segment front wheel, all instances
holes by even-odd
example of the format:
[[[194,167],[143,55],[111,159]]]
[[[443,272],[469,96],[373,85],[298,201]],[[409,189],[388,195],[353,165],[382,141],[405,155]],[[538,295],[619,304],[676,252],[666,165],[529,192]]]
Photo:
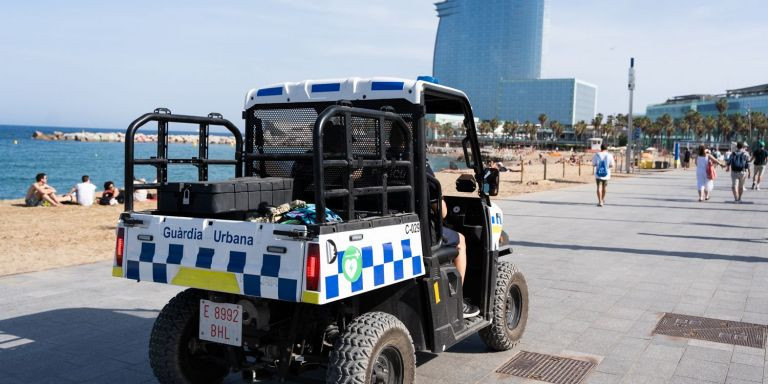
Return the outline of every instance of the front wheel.
[[[499,262],[493,302],[493,315],[491,325],[483,329],[479,333],[484,343],[492,349],[499,351],[509,350],[517,344],[523,335],[527,321],[528,307],[528,290],[526,281],[523,275],[514,264],[506,262]]]
[[[343,384],[412,384],[415,380],[415,353],[412,340],[408,331],[404,324],[394,316],[381,312],[370,312],[355,318],[337,340],[329,358],[329,365],[326,378],[328,383]]]
[[[199,317],[199,303],[203,295],[202,291],[191,289],[187,289],[171,299],[162,310],[156,320],[150,336],[149,351],[150,364],[159,383],[217,383],[222,381],[230,371],[225,359],[227,346],[219,344],[202,341],[197,337]]]

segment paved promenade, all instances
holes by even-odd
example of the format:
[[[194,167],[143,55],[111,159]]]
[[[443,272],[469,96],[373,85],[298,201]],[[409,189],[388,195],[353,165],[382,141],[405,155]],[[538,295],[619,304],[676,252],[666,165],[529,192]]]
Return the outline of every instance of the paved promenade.
[[[650,334],[665,311],[768,325],[768,191],[747,191],[741,205],[733,204],[727,174],[722,175],[709,203],[697,202],[694,172],[670,171],[610,182],[605,207],[597,207],[593,184],[497,200],[505,213],[505,228],[514,240],[515,252],[509,259],[519,265],[529,282],[531,303],[527,329],[521,344],[515,350],[501,353],[488,352],[476,335],[436,357],[421,355],[417,375],[419,383],[542,383],[493,372],[520,350],[566,356],[591,358],[600,363],[584,382],[595,383],[768,383],[766,350]],[[179,288],[111,278],[109,262],[0,278],[0,380],[4,383],[56,382],[60,383],[155,382],[147,360],[147,339],[157,312]]]

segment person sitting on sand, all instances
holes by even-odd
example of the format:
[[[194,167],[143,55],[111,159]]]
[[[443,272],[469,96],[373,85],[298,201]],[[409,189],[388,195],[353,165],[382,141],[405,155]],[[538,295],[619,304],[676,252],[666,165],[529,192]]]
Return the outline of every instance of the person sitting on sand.
[[[118,189],[117,189],[112,181],[107,181],[104,185],[104,191],[99,201],[99,205],[115,205],[119,203],[118,198],[120,193]]]
[[[87,175],[83,175],[81,179],[83,181],[77,184],[63,197],[69,200],[65,201],[76,201],[78,205],[86,206],[90,206],[94,203],[96,186],[90,182],[90,177]]]
[[[61,206],[60,200],[56,195],[56,189],[47,184],[47,175],[44,173],[38,173],[36,176],[36,182],[31,185],[26,193],[25,204],[30,207],[41,206],[47,203],[54,206]]]

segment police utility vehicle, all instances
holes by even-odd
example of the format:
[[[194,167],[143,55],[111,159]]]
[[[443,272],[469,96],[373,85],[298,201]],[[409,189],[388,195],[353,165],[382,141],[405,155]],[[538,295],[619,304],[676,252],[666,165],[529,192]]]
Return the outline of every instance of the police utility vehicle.
[[[437,84],[433,79],[351,78],[287,83],[251,90],[245,97],[244,136],[232,123],[215,113],[204,117],[178,115],[161,108],[137,118],[128,128],[125,141],[125,212],[120,215],[112,275],[122,278],[188,287],[164,306],[152,329],[149,352],[151,366],[160,383],[217,383],[233,372],[242,372],[244,380],[255,381],[267,376],[290,377],[310,368],[326,368],[325,379],[332,383],[413,383],[417,351],[438,353],[477,332],[492,350],[507,350],[516,345],[525,330],[528,308],[528,289],[523,275],[512,264],[498,259],[512,251],[502,238],[503,213],[489,198],[498,192],[499,177],[496,169],[484,169],[470,104],[464,92]],[[477,195],[443,197],[426,159],[427,114],[463,115],[463,156],[474,177],[457,179],[457,190]],[[199,155],[192,158],[170,158],[168,127],[172,125],[193,125],[199,132]],[[211,126],[228,129],[235,138],[234,159],[209,159],[208,144]],[[134,157],[136,131],[148,124],[157,126],[157,154],[149,158]],[[443,225],[465,236],[467,260],[464,283],[454,262],[458,252],[455,246],[445,246],[442,234]],[[133,192],[141,188],[158,190],[157,210],[134,211]],[[168,182],[169,165],[196,166],[198,181]],[[135,167],[155,167],[157,183],[133,184]],[[208,181],[208,171],[211,166],[234,167],[233,179]],[[478,316],[463,317],[464,299],[480,307]]]

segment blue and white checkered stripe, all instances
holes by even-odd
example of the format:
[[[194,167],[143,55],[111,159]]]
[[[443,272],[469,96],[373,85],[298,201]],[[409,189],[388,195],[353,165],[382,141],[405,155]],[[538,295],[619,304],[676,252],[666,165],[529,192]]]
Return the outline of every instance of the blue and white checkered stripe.
[[[296,259],[296,255],[284,254],[280,255],[254,252],[249,259],[246,252],[230,250],[217,252],[214,248],[200,247],[189,247],[190,251],[185,253],[185,245],[171,243],[161,252],[157,244],[153,242],[141,242],[139,256],[129,255],[126,261],[126,278],[168,284],[174,284],[174,279],[182,268],[193,268],[203,270],[220,271],[226,274],[222,277],[227,279],[226,273],[232,274],[237,283],[240,294],[289,301],[299,301],[300,286],[302,269],[290,263]],[[248,260],[252,264],[245,264]]]
[[[344,276],[343,267],[344,251],[338,251],[335,263],[336,273],[324,276],[323,289],[326,301],[347,297],[424,274],[423,257],[420,253],[420,246],[417,247],[418,253],[414,254],[410,239],[404,239],[399,242],[389,242],[374,246],[365,246],[361,248],[362,264],[362,272],[357,280],[351,282]]]

